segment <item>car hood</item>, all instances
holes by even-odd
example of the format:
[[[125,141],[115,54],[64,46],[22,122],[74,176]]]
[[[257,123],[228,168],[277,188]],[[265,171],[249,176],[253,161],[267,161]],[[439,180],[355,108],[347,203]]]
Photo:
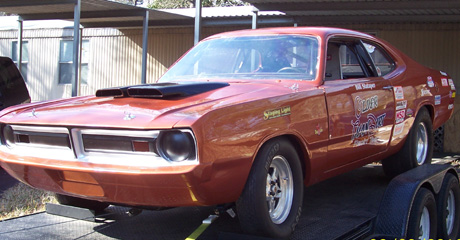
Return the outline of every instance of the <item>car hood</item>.
[[[23,124],[90,127],[143,129],[162,128],[171,128],[179,121],[188,118],[192,121],[212,110],[234,104],[241,104],[245,102],[291,93],[298,90],[297,81],[259,81],[257,82],[231,82],[215,89],[207,89],[189,94],[171,96],[163,98],[121,96],[117,97],[107,96],[107,91],[99,97],[93,96],[79,97],[55,101],[34,103],[6,109],[0,113],[0,121],[12,124]],[[305,88],[313,88],[312,84],[307,84]]]

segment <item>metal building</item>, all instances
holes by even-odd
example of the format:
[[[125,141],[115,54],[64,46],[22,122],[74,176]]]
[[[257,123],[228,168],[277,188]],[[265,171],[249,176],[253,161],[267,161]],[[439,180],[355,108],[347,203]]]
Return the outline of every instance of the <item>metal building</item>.
[[[214,33],[230,30],[252,28],[257,23],[258,27],[279,26],[330,26],[348,28],[373,34],[388,41],[417,61],[429,67],[442,70],[452,76],[458,90],[460,87],[460,1],[456,0],[345,0],[341,1],[331,0],[245,0],[257,8],[241,7],[221,9],[203,9],[201,38]],[[194,19],[196,11],[188,9],[182,10],[161,11],[149,10],[147,42],[144,44],[145,31],[142,27],[145,22],[144,9],[101,0],[44,0],[40,6],[32,6],[34,1],[21,2],[9,0],[0,0],[0,11],[16,12],[28,19],[61,19],[74,20],[73,7],[75,2],[82,1],[82,30],[81,73],[80,95],[93,94],[99,88],[124,85],[138,84],[142,82],[142,63],[146,64],[146,83],[155,82],[172,63],[194,44]],[[72,85],[61,79],[70,62],[65,49],[75,33],[72,21],[68,27],[51,25],[41,28],[24,29],[23,34],[27,59],[21,59],[27,68],[25,72],[32,99],[36,101],[68,97],[72,96]],[[460,153],[460,130],[454,126],[460,125],[460,101],[457,97],[453,118],[445,125],[444,151]],[[14,48],[18,43],[18,31],[14,29],[4,29],[0,29],[0,55],[15,56]],[[146,61],[142,61],[144,46],[146,50]]]

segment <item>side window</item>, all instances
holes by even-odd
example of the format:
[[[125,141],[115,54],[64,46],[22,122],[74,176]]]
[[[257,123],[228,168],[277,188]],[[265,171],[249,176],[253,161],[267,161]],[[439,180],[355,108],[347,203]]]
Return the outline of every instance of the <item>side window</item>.
[[[21,69],[21,73],[25,81],[27,81],[28,69],[29,56],[28,47],[28,41],[23,41],[22,48],[22,54]],[[11,58],[16,65],[17,66],[18,66],[19,56],[18,45],[18,41],[13,41],[12,44],[12,54]]]
[[[70,84],[74,75],[74,68],[72,67],[73,61],[73,40],[62,40],[60,43],[59,71],[59,84]],[[83,40],[82,43],[81,69],[81,84],[87,84],[88,78],[88,73],[89,51],[89,40]]]
[[[327,48],[326,70],[325,75],[325,80],[334,80],[354,78],[361,78],[366,77],[366,75],[355,52],[350,48],[354,46],[352,42],[346,43],[348,42],[337,41],[339,42],[329,42]]]
[[[350,45],[341,45],[340,48],[341,67],[342,71],[343,79],[354,78],[361,78],[366,77],[366,76],[362,68],[357,56],[354,51],[353,52],[349,46]]]
[[[391,72],[395,69],[395,63],[384,50],[377,45],[368,42],[364,42],[364,46],[372,59],[375,65],[377,72],[378,76],[383,76]]]

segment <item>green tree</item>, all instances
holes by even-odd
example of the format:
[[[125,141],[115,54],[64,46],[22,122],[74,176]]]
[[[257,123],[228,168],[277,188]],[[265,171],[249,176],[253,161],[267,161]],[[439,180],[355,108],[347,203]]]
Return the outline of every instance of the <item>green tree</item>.
[[[151,0],[149,5],[148,3],[149,8],[157,9],[178,8],[190,8],[194,7],[195,0]],[[240,6],[249,5],[241,0],[202,0],[202,6],[205,7],[219,7],[236,6]]]

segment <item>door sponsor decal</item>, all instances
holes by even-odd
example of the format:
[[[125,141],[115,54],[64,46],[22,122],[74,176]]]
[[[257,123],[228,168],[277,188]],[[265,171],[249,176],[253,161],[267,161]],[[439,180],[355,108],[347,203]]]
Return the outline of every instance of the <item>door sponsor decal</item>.
[[[449,104],[448,106],[448,110],[452,110],[454,108],[454,104]]]
[[[456,96],[456,92],[454,92],[450,91],[449,94],[450,98],[455,98]]]
[[[376,116],[372,113],[368,113],[364,122],[361,122],[361,116],[365,113],[374,109],[378,108],[378,96],[376,95],[366,99],[362,99],[358,95],[355,99],[355,114],[356,120],[351,120],[352,130],[352,138],[354,146],[360,146],[368,144],[373,144],[378,142],[378,138],[375,135],[378,128],[383,127],[386,113]]]
[[[402,86],[395,86],[393,87],[394,91],[394,95],[396,100],[404,100],[404,92]]]
[[[376,130],[384,125],[384,120],[386,116],[386,113],[380,114],[382,115],[376,116],[370,112],[367,116],[367,121],[361,123],[359,118],[355,121],[351,120],[352,128],[353,126],[352,134],[352,138],[354,146],[362,146],[362,145],[375,143],[379,140],[375,136]]]
[[[361,99],[358,95],[355,99],[355,103],[357,107],[355,112],[356,118],[360,118],[361,114],[365,113],[374,109],[378,107],[378,97],[379,96],[375,95],[371,97],[366,99]]]
[[[372,83],[373,84],[366,83],[362,83],[360,84],[355,84],[355,89],[358,90],[365,90],[369,89],[371,90],[375,88],[376,86],[376,85]]]

